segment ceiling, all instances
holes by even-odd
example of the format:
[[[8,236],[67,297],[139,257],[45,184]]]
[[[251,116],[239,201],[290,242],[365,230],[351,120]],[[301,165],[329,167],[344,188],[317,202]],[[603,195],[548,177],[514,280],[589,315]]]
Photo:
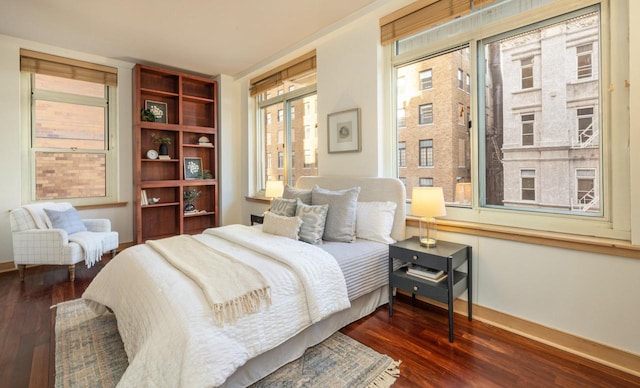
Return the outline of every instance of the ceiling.
[[[325,31],[376,0],[168,0],[111,0],[107,1],[87,0],[0,0],[0,34],[7,35],[72,50],[130,62],[160,65],[210,75],[224,74],[238,76],[320,32]]]

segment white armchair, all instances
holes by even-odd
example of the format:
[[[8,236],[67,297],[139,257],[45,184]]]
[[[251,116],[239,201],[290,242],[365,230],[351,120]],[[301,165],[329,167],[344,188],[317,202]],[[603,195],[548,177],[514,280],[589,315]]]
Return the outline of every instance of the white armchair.
[[[27,205],[10,211],[10,219],[12,235],[14,261],[19,271],[20,279],[24,281],[25,267],[30,264],[51,265],[68,265],[70,282],[75,280],[75,265],[79,262],[84,260],[88,267],[98,261],[104,253],[111,251],[114,256],[119,243],[117,232],[111,230],[110,219],[88,219],[80,220],[86,229],[69,235],[66,230],[58,227],[48,218],[44,209],[48,209],[61,211],[72,209],[71,203],[42,203],[34,205]]]

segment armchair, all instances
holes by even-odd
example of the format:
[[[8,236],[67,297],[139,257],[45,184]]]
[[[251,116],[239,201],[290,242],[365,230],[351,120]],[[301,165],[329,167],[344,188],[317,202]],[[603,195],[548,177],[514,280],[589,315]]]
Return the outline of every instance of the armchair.
[[[12,235],[14,261],[19,271],[20,280],[24,281],[25,268],[29,264],[52,265],[68,265],[70,282],[75,280],[75,265],[83,259],[88,267],[99,261],[104,253],[111,251],[114,257],[119,243],[117,232],[111,230],[110,219],[88,219],[80,220],[76,212],[69,203],[47,203],[27,205],[14,209],[10,213],[10,220]],[[53,222],[47,215],[47,211],[51,214],[60,214],[64,216],[54,218]],[[75,228],[69,228],[65,221],[76,222]]]

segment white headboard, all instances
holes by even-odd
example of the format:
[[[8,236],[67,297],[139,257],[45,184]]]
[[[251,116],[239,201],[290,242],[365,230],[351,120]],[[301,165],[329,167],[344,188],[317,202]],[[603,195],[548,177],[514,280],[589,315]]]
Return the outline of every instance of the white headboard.
[[[405,207],[406,199],[405,186],[400,180],[393,178],[369,177],[327,176],[304,176],[299,178],[296,183],[296,187],[304,189],[311,189],[316,185],[325,189],[332,190],[338,190],[345,189],[357,186],[361,188],[358,198],[358,202],[391,201],[397,203],[391,237],[398,241],[406,239],[406,205]]]

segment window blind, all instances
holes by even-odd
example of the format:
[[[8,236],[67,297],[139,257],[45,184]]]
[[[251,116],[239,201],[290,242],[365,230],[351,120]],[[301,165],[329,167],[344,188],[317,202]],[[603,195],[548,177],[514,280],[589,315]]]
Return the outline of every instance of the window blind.
[[[314,49],[313,51],[280,66],[272,70],[250,80],[250,94],[253,96],[282,84],[284,81],[295,77],[316,69],[316,52]]]
[[[496,0],[419,0],[388,15],[380,19],[381,43],[384,45],[399,39],[427,29],[436,25],[456,18],[471,12],[471,10],[490,3]]]
[[[117,68],[57,56],[23,49],[20,49],[20,67],[21,71],[60,77],[83,81],[98,83],[110,86],[117,86]]]

